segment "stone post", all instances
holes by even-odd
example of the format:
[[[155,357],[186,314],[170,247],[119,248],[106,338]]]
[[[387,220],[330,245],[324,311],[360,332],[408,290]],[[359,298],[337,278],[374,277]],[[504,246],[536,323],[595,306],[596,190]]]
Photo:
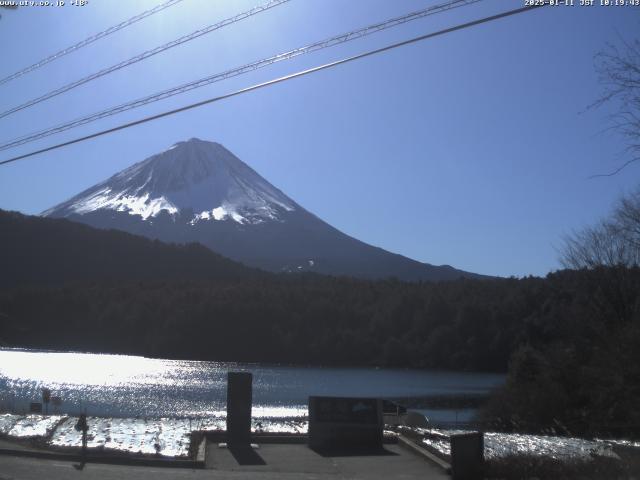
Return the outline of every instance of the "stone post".
[[[252,374],[248,372],[228,372],[227,400],[227,417],[226,421],[227,431],[227,443],[231,446],[249,446],[251,442],[251,420],[252,398]]]
[[[452,478],[455,480],[480,480],[484,478],[483,474],[484,466],[484,437],[482,432],[471,432],[463,434],[453,435],[450,437]]]

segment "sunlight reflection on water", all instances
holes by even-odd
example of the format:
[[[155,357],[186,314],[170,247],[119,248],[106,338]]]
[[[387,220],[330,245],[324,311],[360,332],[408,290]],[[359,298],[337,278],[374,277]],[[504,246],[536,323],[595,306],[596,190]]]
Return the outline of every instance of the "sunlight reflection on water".
[[[41,400],[41,387],[50,388],[53,396],[61,396],[62,404],[58,407],[50,405],[49,412],[76,415],[84,411],[91,415],[119,417],[218,417],[224,414],[226,403],[227,371],[251,371],[253,375],[253,418],[277,418],[306,416],[308,395],[362,396],[389,398],[418,398],[431,395],[484,393],[503,382],[503,375],[437,372],[410,370],[363,368],[309,368],[155,359],[134,356],[0,349],[0,409],[17,412],[27,411],[30,402]]]

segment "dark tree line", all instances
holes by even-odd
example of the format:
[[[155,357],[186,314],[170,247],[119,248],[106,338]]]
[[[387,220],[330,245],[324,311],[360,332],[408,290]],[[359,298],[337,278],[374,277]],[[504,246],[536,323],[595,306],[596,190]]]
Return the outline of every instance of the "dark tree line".
[[[575,434],[629,434],[640,435],[640,413],[637,408],[640,403],[640,293],[640,270],[636,267],[619,266],[577,271],[565,271],[548,277],[550,293],[538,310],[523,323],[523,340],[512,353],[509,362],[509,371],[505,387],[494,395],[484,414],[484,418],[500,428],[522,431],[550,431]]]
[[[60,287],[23,287],[0,292],[0,311],[3,315],[0,336],[7,344],[40,348],[57,348],[142,354],[151,356],[213,360],[250,361],[327,365],[369,365],[490,371],[504,371],[510,354],[520,340],[521,320],[531,315],[546,294],[547,288],[543,279],[475,281],[466,280],[437,284],[408,283],[392,280],[376,282],[311,275],[276,275],[263,279],[205,282],[181,281],[151,282],[147,281],[68,284]]]

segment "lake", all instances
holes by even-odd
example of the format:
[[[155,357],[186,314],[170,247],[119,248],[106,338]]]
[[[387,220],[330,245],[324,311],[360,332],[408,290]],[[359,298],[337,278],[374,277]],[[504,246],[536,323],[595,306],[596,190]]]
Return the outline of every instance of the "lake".
[[[4,349],[0,349],[0,407],[7,411],[23,412],[28,410],[30,402],[41,401],[41,388],[50,388],[52,397],[60,397],[61,405],[49,405],[49,413],[77,414],[83,411],[93,416],[161,418],[190,418],[225,417],[227,371],[250,371],[253,375],[253,417],[270,419],[304,417],[307,413],[307,398],[311,395],[356,396],[411,400],[432,397],[467,395],[483,395],[504,382],[504,376],[498,374],[445,372],[439,371],[376,368],[320,368],[155,359],[134,356]],[[465,422],[474,414],[473,410],[426,409],[422,411],[435,423]]]

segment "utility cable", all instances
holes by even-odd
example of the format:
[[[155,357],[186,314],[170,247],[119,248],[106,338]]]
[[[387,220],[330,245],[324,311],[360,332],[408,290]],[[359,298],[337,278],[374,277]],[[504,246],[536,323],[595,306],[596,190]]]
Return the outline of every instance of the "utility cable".
[[[174,47],[190,41],[217,30],[287,2],[291,0],[271,0],[262,5],[254,7],[249,10],[198,30],[167,43],[141,53],[137,55],[75,81],[30,100],[22,104],[0,113],[0,119],[71,90],[82,85],[121,69],[139,62]]]
[[[198,88],[250,72],[273,64],[282,61],[344,43],[359,38],[424,17],[482,1],[483,0],[450,0],[444,3],[433,6],[346,33],[342,34],[260,60],[175,87],[83,117],[11,140],[0,145],[0,151],[19,146],[58,133],[99,120],[103,118],[136,108]]]
[[[0,79],[0,85],[1,85],[37,69],[72,52],[77,50],[143,19],[167,8],[183,1],[184,0],[169,0],[156,6],[107,29],[91,36],[71,46],[57,52],[31,65],[4,78]]]
[[[414,43],[500,19],[536,9],[546,4],[540,4],[516,9],[462,24],[442,30],[420,36],[336,61],[284,76],[248,87],[226,94],[141,119],[55,145],[1,161],[0,165],[6,164],[20,160],[42,153],[50,151],[125,129],[171,115],[236,96],[323,70],[364,58]]]

